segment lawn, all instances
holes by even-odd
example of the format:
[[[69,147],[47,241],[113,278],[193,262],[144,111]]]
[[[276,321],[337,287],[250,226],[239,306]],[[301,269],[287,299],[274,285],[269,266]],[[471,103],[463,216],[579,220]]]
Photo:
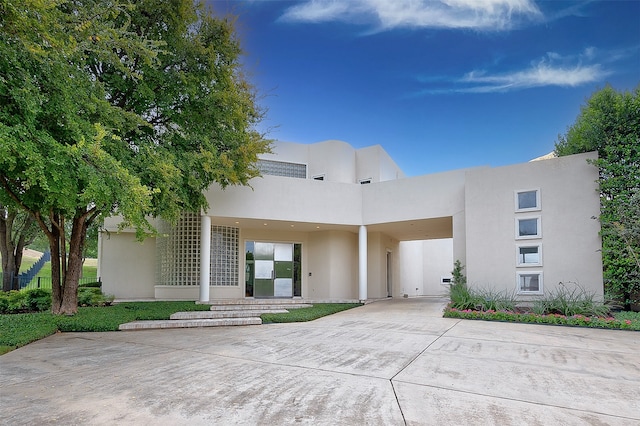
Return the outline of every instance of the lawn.
[[[117,331],[120,324],[138,320],[159,320],[168,319],[172,313],[183,311],[204,311],[210,309],[209,305],[197,304],[187,301],[173,301],[171,302],[132,302],[120,303],[104,307],[80,307],[77,314],[73,316],[55,316],[48,312],[0,315],[0,355],[53,334],[58,331],[65,332],[88,332]],[[264,322],[293,322],[308,321],[358,306],[360,304],[316,304],[309,308],[303,308],[295,310],[288,314],[266,314],[262,317]]]
[[[38,282],[40,282],[40,288],[51,288],[51,262],[46,262],[36,276],[25,288],[38,288]],[[97,281],[97,259],[86,259],[83,265],[82,282]],[[25,272],[39,259],[36,257],[26,255],[23,258],[20,269],[21,273]],[[40,281],[38,281],[38,277],[41,277]]]

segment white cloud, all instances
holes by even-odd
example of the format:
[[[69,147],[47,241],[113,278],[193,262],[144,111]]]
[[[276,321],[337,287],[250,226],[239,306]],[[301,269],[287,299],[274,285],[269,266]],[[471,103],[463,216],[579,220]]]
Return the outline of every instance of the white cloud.
[[[484,93],[505,92],[538,87],[554,86],[561,87],[574,87],[600,81],[612,73],[596,62],[601,53],[596,48],[588,47],[581,53],[574,55],[563,56],[555,52],[549,52],[542,58],[532,62],[525,68],[501,72],[494,72],[484,69],[470,71],[460,78],[449,78],[426,76],[419,76],[418,81],[424,84],[425,88],[412,95],[417,96],[432,94],[463,93]]]
[[[598,81],[609,74],[600,64],[582,64],[583,59],[594,59],[595,48],[588,48],[579,55],[564,57],[557,53],[551,52],[541,59],[533,63],[528,68],[505,73],[490,74],[485,71],[476,70],[468,73],[456,82],[466,86],[455,91],[481,93],[506,91],[536,87],[550,86],[573,87]]]
[[[306,2],[288,8],[280,19],[285,21],[314,23],[338,21],[361,24],[368,23],[376,26],[380,30],[399,28],[441,28],[487,30],[506,30],[512,28],[521,20],[539,19],[543,15],[532,0],[374,0],[307,0]]]
[[[607,74],[599,64],[591,65],[577,65],[571,68],[559,67],[542,63],[528,69],[505,74],[491,75],[481,74],[474,72],[467,74],[460,82],[470,85],[466,87],[454,90],[458,92],[473,92],[477,93],[500,92],[536,87],[551,86],[573,87],[597,81]]]

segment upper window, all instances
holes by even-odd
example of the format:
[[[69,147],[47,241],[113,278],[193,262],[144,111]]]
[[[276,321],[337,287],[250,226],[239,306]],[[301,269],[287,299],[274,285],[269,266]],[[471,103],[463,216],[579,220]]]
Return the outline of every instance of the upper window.
[[[531,211],[540,210],[540,194],[539,190],[535,189],[534,190],[516,191],[515,196],[516,211]]]
[[[516,218],[516,239],[526,239],[541,238],[542,235],[541,230],[541,219],[538,215],[538,217],[524,218]]]
[[[293,163],[287,162],[268,160],[258,160],[257,165],[259,170],[262,175],[268,175],[299,178],[307,179],[307,175],[306,164]]]

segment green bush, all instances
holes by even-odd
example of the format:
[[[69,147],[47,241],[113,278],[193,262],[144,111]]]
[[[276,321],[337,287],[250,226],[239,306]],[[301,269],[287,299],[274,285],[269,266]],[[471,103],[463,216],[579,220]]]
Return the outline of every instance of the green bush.
[[[11,313],[35,312],[49,309],[51,305],[51,295],[50,290],[36,289],[19,291],[15,290],[7,292],[0,292],[0,314]]]
[[[566,316],[573,316],[578,315],[602,317],[608,315],[610,310],[608,306],[602,302],[597,300],[594,294],[588,292],[578,284],[560,283],[560,286],[554,291],[550,291],[545,297],[535,301],[532,308],[533,312],[537,314],[558,314]]]
[[[496,292],[492,290],[486,290],[480,289],[477,298],[481,299],[479,308],[483,311],[513,311],[516,309],[518,302],[514,291],[510,292],[506,291]]]
[[[0,292],[0,314],[11,314],[48,311],[51,307],[51,289],[31,289],[16,291]],[[108,295],[103,295],[99,288],[90,287],[86,288],[78,288],[78,306],[109,306],[113,301],[115,297]]]
[[[82,307],[92,306],[107,306],[111,304],[114,299],[114,297],[110,295],[103,295],[100,288],[94,287],[82,287],[78,289],[78,306],[84,306]]]
[[[25,299],[26,309],[29,311],[40,312],[48,310],[51,308],[51,290],[47,289],[31,289],[24,292],[25,294]]]
[[[79,288],[101,288],[102,282],[98,281],[94,282],[92,282],[79,284]]]
[[[452,272],[452,279],[451,284],[449,287],[449,294],[451,302],[451,307],[462,310],[469,309],[475,309],[484,302],[483,298],[478,295],[471,292],[467,286],[466,277],[462,272],[464,268],[459,260],[456,260],[454,264],[454,268]]]

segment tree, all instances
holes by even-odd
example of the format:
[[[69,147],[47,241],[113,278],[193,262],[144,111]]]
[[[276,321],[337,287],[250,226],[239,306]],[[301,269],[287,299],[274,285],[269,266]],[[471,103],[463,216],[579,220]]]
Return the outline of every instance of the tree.
[[[8,208],[0,204],[0,253],[2,260],[2,266],[3,278],[2,291],[9,291],[14,289],[15,278],[18,274],[22,263],[23,251],[25,247],[32,243],[38,234],[38,227],[33,217],[25,212],[15,209]]]
[[[598,159],[592,162],[599,168],[599,180],[601,206],[600,219],[602,230],[602,246],[605,287],[610,294],[622,301],[628,309],[633,301],[640,297],[640,267],[637,256],[640,252],[638,235],[640,227],[640,217],[638,213],[638,201],[640,201],[640,84],[631,92],[618,92],[609,86],[593,94],[583,107],[574,124],[568,129],[566,134],[559,136],[555,149],[559,156],[591,151],[598,151]]]
[[[269,150],[269,143],[252,127],[263,117],[255,102],[255,93],[242,73],[239,61],[241,53],[231,20],[215,18],[204,7],[189,0],[147,0],[134,2],[93,0],[25,1],[0,0],[0,197],[0,201],[17,206],[32,214],[48,239],[52,258],[52,312],[71,315],[77,311],[77,290],[87,229],[112,214],[122,215],[124,226],[134,226],[140,239],[155,232],[149,218],[176,219],[182,210],[198,212],[208,206],[203,191],[215,181],[222,186],[244,184],[257,175],[257,155]]]

